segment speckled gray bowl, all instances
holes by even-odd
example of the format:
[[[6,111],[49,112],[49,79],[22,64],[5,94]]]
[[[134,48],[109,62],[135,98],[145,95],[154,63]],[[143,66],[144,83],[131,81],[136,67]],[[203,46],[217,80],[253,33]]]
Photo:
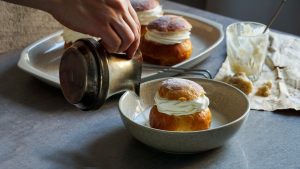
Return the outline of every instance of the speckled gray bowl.
[[[136,139],[149,146],[165,152],[176,153],[194,153],[204,151],[218,147],[222,145],[232,137],[239,129],[248,116],[249,108],[249,103],[247,97],[239,90],[231,86],[221,82],[211,80],[196,78],[186,78],[196,82],[203,86],[207,94],[206,94],[210,100],[210,104],[209,106],[212,112],[212,125],[210,129],[201,131],[185,132],[180,132],[168,131],[151,128],[148,123],[149,119],[149,111],[154,103],[154,95],[161,81],[167,79],[165,78],[146,82],[141,85],[141,89],[140,98],[136,96],[133,92],[127,92],[122,95],[119,102],[119,109],[124,124],[128,130]]]

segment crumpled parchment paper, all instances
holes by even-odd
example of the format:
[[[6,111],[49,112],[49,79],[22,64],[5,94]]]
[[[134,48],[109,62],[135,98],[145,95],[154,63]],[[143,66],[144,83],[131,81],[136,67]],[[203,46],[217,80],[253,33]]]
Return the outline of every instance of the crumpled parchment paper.
[[[280,109],[291,109],[300,110],[300,38],[294,36],[271,32],[270,35],[270,44],[266,61],[264,65],[263,70],[259,79],[253,83],[255,89],[248,96],[250,103],[251,109],[272,111]],[[227,76],[232,74],[230,69],[228,60],[226,59],[216,76],[214,80],[223,80]],[[263,97],[255,95],[257,89],[268,81],[272,82],[271,94],[267,97]]]

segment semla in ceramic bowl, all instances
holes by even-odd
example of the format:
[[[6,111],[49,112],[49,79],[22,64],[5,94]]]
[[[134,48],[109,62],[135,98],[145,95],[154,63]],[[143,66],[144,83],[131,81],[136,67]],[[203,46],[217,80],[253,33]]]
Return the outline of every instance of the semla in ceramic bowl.
[[[222,145],[232,137],[236,133],[247,118],[249,111],[249,102],[245,94],[243,94],[240,90],[225,83],[217,81],[198,78],[192,78],[184,77],[201,85],[206,92],[206,96],[210,99],[210,103],[209,107],[212,113],[212,123],[210,129],[200,131],[182,132],[161,130],[149,127],[149,113],[151,108],[154,104],[154,96],[161,82],[167,78],[158,79],[146,82],[141,84],[140,97],[136,96],[134,92],[129,91],[123,94],[119,102],[119,108],[122,120],[125,126],[132,135],[134,137],[143,143],[149,146],[165,152],[176,153],[194,153],[204,151],[218,147]]]

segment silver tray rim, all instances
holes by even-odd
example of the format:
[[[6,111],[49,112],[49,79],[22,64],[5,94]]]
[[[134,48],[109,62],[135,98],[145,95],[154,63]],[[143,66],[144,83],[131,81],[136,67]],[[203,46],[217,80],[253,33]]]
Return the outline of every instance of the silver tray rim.
[[[25,48],[23,50],[21,53],[20,58],[17,65],[21,69],[26,72],[47,83],[55,87],[61,88],[60,87],[59,77],[53,76],[50,75],[45,72],[38,69],[30,64],[29,65],[30,60],[29,62],[30,55],[29,57],[29,52],[39,45],[48,41],[54,37],[59,36],[63,33],[63,30],[60,30],[36,41]],[[193,66],[193,65],[189,66],[189,63],[199,63],[201,62],[210,56],[209,54],[223,41],[224,37],[223,25],[219,23],[203,17],[181,11],[175,10],[165,9],[164,12],[179,15],[186,17],[205,23],[214,27],[219,31],[219,36],[217,40],[203,51],[196,56],[173,66],[171,66],[177,68],[175,67],[189,68]],[[171,74],[169,73],[165,75],[165,76],[158,72],[149,75],[142,78],[142,82],[143,82],[158,78],[175,75],[176,74]],[[197,62],[193,62],[196,61],[197,59]]]

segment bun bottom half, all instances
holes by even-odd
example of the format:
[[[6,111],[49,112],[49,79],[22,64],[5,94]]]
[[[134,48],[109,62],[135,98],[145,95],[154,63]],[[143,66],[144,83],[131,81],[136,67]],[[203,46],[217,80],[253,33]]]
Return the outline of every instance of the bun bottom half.
[[[192,52],[192,44],[189,38],[178,44],[168,45],[160,44],[155,42],[149,41],[142,37],[141,43],[140,47],[143,55],[143,58],[146,62],[154,64],[161,65],[169,66],[177,64],[187,59],[191,56]]]
[[[153,106],[150,112],[150,117],[149,115],[150,122],[150,126],[157,129],[172,131],[194,131],[205,130],[209,128],[211,124],[211,112],[209,108],[200,112],[198,112],[188,115],[177,116],[165,114],[158,111],[157,106]]]

